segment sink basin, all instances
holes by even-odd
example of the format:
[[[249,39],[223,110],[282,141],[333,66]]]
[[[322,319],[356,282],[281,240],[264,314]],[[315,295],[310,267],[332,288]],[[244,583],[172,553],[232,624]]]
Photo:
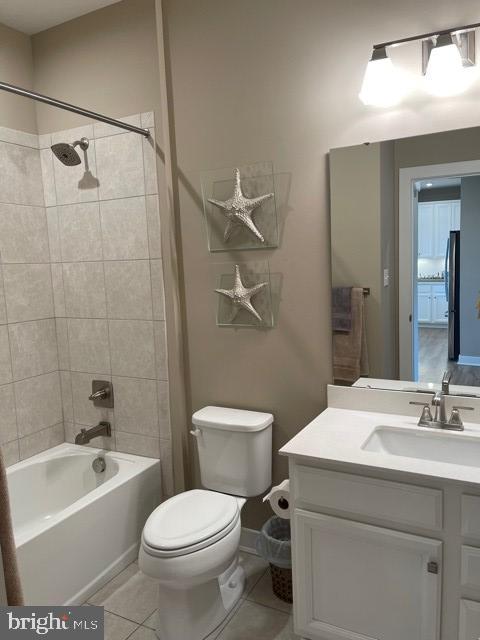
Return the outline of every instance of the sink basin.
[[[427,431],[423,432],[415,430],[390,427],[386,426],[377,426],[362,446],[363,450],[386,454],[473,467],[480,467],[480,438],[468,436],[463,434]]]

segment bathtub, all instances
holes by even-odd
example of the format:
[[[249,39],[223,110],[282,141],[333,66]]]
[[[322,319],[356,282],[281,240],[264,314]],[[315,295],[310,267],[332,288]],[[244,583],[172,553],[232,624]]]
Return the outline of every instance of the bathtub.
[[[160,465],[159,460],[65,443],[9,467],[7,473],[19,565],[26,603],[36,605],[57,605],[80,604],[137,557],[140,538],[144,523],[151,512],[161,502]],[[106,470],[98,474],[92,468],[92,463],[97,456],[105,457]]]

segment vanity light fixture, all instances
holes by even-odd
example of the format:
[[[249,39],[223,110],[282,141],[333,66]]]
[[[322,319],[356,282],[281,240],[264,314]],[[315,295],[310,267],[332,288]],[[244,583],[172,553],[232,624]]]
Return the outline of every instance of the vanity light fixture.
[[[361,90],[359,96],[361,101],[366,105],[381,107],[389,107],[399,103],[404,93],[401,80],[398,73],[388,55],[385,47],[373,48],[373,50],[371,58],[367,66]]]
[[[473,81],[473,74],[466,68],[475,65],[475,28],[479,27],[480,23],[472,24],[408,37],[374,45],[372,55],[367,67],[359,97],[363,104],[382,107],[388,107],[397,104],[406,93],[407,84],[402,75],[394,66],[388,55],[387,49],[415,41],[422,41],[422,69],[425,76],[425,89],[434,96],[451,96],[465,91]]]

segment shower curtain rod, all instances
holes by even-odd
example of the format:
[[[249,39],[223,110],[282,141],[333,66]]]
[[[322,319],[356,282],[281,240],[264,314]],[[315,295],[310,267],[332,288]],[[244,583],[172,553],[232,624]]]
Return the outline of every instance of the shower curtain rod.
[[[26,97],[68,111],[112,125],[140,134],[146,137],[150,136],[148,129],[138,127],[80,107],[71,104],[63,101],[34,92],[4,82],[0,82],[0,89],[12,93]]]

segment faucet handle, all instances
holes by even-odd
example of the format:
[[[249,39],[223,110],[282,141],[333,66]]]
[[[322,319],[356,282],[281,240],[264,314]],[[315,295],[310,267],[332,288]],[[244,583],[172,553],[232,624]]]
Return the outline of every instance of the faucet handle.
[[[418,426],[430,426],[430,424],[433,420],[430,405],[429,403],[410,401],[409,404],[412,405],[422,406],[423,408],[421,416],[418,423]]]
[[[453,406],[452,409],[450,418],[448,424],[450,428],[454,427],[458,430],[463,430],[463,422],[460,414],[460,410],[464,410],[473,411],[474,409],[473,407],[463,406]]]

